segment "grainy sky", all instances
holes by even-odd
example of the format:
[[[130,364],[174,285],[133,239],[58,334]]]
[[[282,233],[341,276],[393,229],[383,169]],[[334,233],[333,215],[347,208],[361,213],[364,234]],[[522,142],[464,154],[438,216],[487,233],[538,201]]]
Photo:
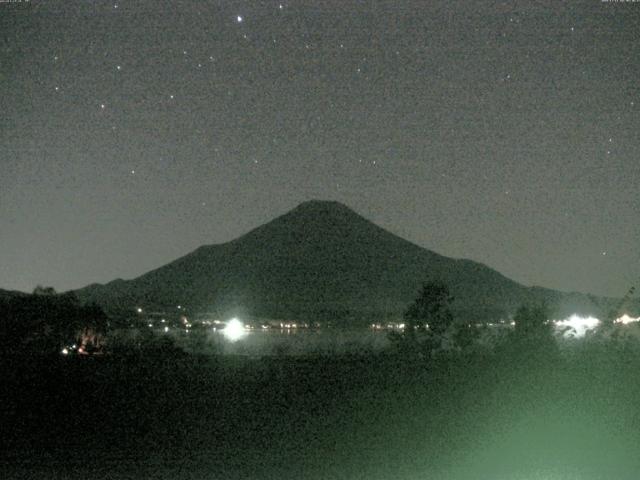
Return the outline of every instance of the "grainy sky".
[[[640,3],[588,1],[493,2],[471,1],[132,1],[0,1],[0,288],[30,290],[39,283],[62,290],[142,274],[202,245],[228,241],[310,199],[338,200],[392,232],[444,255],[476,259],[525,284],[621,296],[640,276]]]

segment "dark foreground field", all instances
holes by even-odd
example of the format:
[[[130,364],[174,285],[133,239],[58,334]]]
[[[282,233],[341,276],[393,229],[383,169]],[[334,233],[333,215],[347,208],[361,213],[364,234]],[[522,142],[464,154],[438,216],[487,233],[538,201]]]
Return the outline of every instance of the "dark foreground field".
[[[494,480],[637,479],[640,471],[640,360],[635,350],[606,350],[592,346],[565,352],[558,358],[533,358],[525,352],[504,353],[489,357],[477,355],[424,363],[379,356],[290,359],[208,358],[176,355],[82,359],[64,358],[6,358],[2,360],[0,478],[11,479],[400,479],[489,479]]]

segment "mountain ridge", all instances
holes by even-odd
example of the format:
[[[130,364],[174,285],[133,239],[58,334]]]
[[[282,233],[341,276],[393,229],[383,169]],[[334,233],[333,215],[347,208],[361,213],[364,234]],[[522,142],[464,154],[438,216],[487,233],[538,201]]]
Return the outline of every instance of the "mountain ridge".
[[[130,280],[118,279],[103,285],[91,285],[76,291],[81,300],[96,302],[104,307],[133,308],[135,304],[168,309],[176,305],[190,305],[194,310],[223,312],[240,308],[254,315],[278,318],[398,316],[414,297],[421,284],[428,279],[438,279],[448,284],[455,298],[454,309],[459,315],[487,319],[507,318],[522,303],[545,302],[562,314],[567,308],[562,302],[571,304],[569,309],[592,313],[609,300],[577,293],[566,293],[540,287],[525,287],[483,264],[472,260],[448,258],[386,231],[340,202],[310,200],[228,242],[204,245],[169,263]]]

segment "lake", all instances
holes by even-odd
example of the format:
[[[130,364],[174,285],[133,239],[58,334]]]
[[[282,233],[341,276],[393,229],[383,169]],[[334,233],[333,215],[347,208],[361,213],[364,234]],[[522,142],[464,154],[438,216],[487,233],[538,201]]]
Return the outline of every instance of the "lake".
[[[372,352],[380,351],[389,345],[388,332],[364,328],[354,329],[326,329],[263,329],[245,330],[236,338],[229,338],[222,330],[194,331],[187,333],[181,331],[175,335],[169,332],[186,351],[202,353],[258,356],[281,355],[338,354]]]

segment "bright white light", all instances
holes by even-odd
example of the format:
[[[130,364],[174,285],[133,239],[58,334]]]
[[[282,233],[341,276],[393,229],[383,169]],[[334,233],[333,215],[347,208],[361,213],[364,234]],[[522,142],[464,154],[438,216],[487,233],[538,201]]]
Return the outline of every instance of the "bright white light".
[[[164,327],[164,332],[168,332],[169,331],[169,327],[167,326]]]
[[[622,315],[622,316],[615,320],[615,323],[620,323],[624,325],[626,325],[630,323],[639,322],[640,322],[640,317],[635,318],[631,317],[627,314]]]
[[[574,314],[566,319],[553,321],[556,327],[563,327],[567,328],[564,334],[565,337],[581,337],[585,335],[587,331],[596,328],[601,321],[594,317],[584,317]]]
[[[244,325],[241,321],[236,318],[234,318],[227,322],[226,327],[221,331],[224,335],[229,341],[233,342],[241,338],[246,335]]]
[[[243,17],[240,15],[238,15],[237,18],[237,22],[240,23],[243,21]]]
[[[69,350],[67,348],[63,348],[61,352],[63,355],[67,355],[69,354]]]
[[[141,313],[143,312],[142,308],[138,307],[139,308],[136,308],[137,313]]]

